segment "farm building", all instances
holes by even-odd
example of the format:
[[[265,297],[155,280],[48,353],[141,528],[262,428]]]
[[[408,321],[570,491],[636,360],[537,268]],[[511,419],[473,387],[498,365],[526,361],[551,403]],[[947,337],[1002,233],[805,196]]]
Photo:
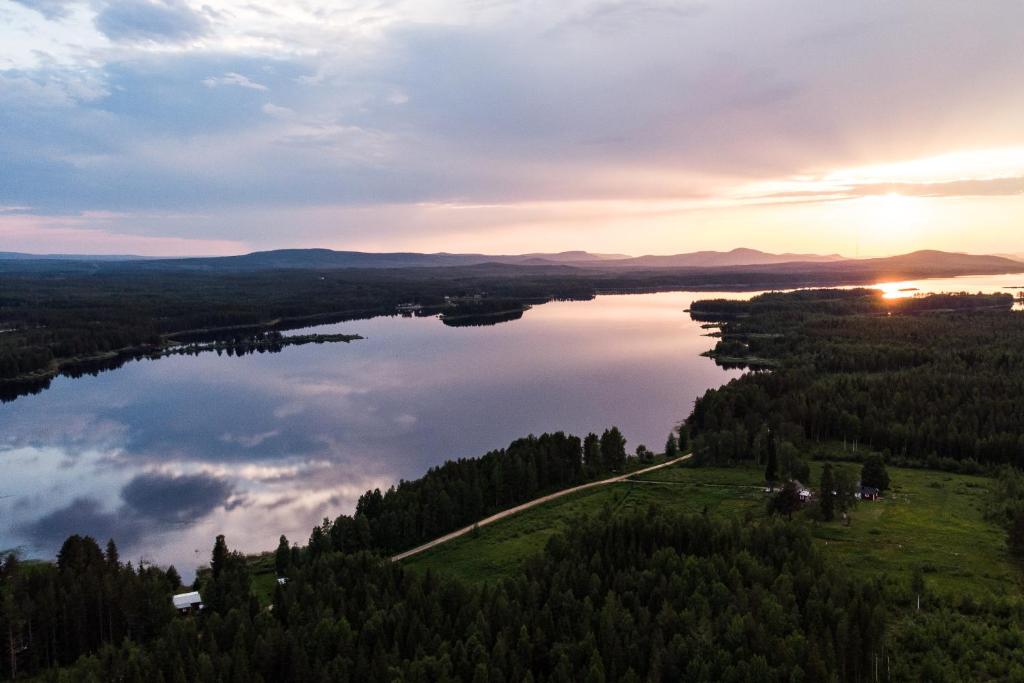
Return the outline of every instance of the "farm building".
[[[190,614],[203,608],[202,599],[199,592],[195,591],[186,593],[177,594],[172,597],[172,601],[175,608],[181,614]]]

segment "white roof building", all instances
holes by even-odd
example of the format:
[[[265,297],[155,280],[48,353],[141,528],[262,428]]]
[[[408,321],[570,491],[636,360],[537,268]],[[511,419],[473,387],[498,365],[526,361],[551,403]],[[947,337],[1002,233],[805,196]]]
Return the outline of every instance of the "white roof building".
[[[177,594],[172,597],[174,607],[179,610],[189,609],[197,606],[201,608],[202,604],[202,600],[199,592],[197,591],[187,593]]]

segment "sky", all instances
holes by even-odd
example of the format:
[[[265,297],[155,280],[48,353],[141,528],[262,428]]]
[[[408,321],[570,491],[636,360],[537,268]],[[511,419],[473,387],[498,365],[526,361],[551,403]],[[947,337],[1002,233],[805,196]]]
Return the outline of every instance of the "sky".
[[[741,247],[870,257],[927,248],[982,253],[1023,252],[1019,236],[1024,207],[1024,5],[1016,0],[898,2],[581,0],[368,0],[357,2],[242,0],[0,0],[0,251],[216,255],[284,247],[508,253],[578,249],[639,255]]]

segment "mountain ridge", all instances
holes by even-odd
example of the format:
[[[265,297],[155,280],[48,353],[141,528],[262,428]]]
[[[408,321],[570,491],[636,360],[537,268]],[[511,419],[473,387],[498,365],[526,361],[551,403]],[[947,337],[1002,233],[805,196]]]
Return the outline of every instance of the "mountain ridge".
[[[851,260],[836,254],[825,255],[784,253],[775,254],[747,248],[738,248],[727,252],[703,251],[678,254],[629,257],[619,254],[598,254],[582,251],[569,251],[553,253],[536,252],[518,255],[399,252],[363,252],[313,248],[269,250],[230,256],[165,258],[117,256],[34,255],[0,251],[0,270],[119,269],[146,271],[251,272],[267,270],[394,270],[439,269],[502,270],[509,274],[530,271],[581,275],[607,273],[733,273],[738,272],[786,274],[805,273],[842,275],[869,272],[875,272],[885,276],[914,275],[933,272],[945,275],[1024,272],[1024,262],[1003,256],[957,253],[934,250],[923,250],[891,256]]]
[[[736,248],[729,251],[701,251],[662,255],[649,254],[637,257],[616,253],[597,253],[580,250],[556,252],[532,252],[521,254],[494,254],[438,252],[369,252],[315,248],[287,248],[224,256],[188,257],[151,257],[120,255],[35,254],[16,252],[0,252],[0,261],[59,260],[64,261],[147,261],[154,264],[163,263],[180,267],[226,266],[244,269],[324,267],[347,268],[445,267],[494,263],[518,265],[560,265],[614,267],[707,267],[792,262],[830,262],[844,259],[838,254],[825,255],[788,253],[776,254],[749,248]]]

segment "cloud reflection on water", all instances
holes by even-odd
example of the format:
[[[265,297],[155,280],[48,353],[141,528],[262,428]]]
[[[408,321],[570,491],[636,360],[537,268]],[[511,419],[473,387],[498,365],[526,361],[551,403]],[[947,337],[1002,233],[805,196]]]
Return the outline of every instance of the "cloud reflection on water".
[[[281,353],[229,358],[207,355],[135,362],[117,370],[79,379],[58,378],[50,390],[0,406],[0,549],[19,545],[35,556],[51,556],[69,532],[116,537],[124,557],[176,564],[185,576],[208,557],[214,536],[224,532],[232,546],[251,551],[270,549],[281,532],[304,544],[312,526],[324,517],[351,511],[363,491],[415,477],[446,459],[479,455],[528,433],[558,430],[583,433],[618,423],[633,448],[641,442],[657,449],[673,424],[686,417],[696,396],[740,373],[723,370],[699,354],[713,344],[683,311],[696,298],[747,298],[749,293],[665,293],[633,296],[605,296],[589,302],[552,303],[532,308],[521,320],[492,327],[450,328],[433,319],[387,317],[326,326],[326,330],[359,333],[367,338],[352,344],[296,347]],[[966,277],[953,284],[992,292],[1020,282]]]

